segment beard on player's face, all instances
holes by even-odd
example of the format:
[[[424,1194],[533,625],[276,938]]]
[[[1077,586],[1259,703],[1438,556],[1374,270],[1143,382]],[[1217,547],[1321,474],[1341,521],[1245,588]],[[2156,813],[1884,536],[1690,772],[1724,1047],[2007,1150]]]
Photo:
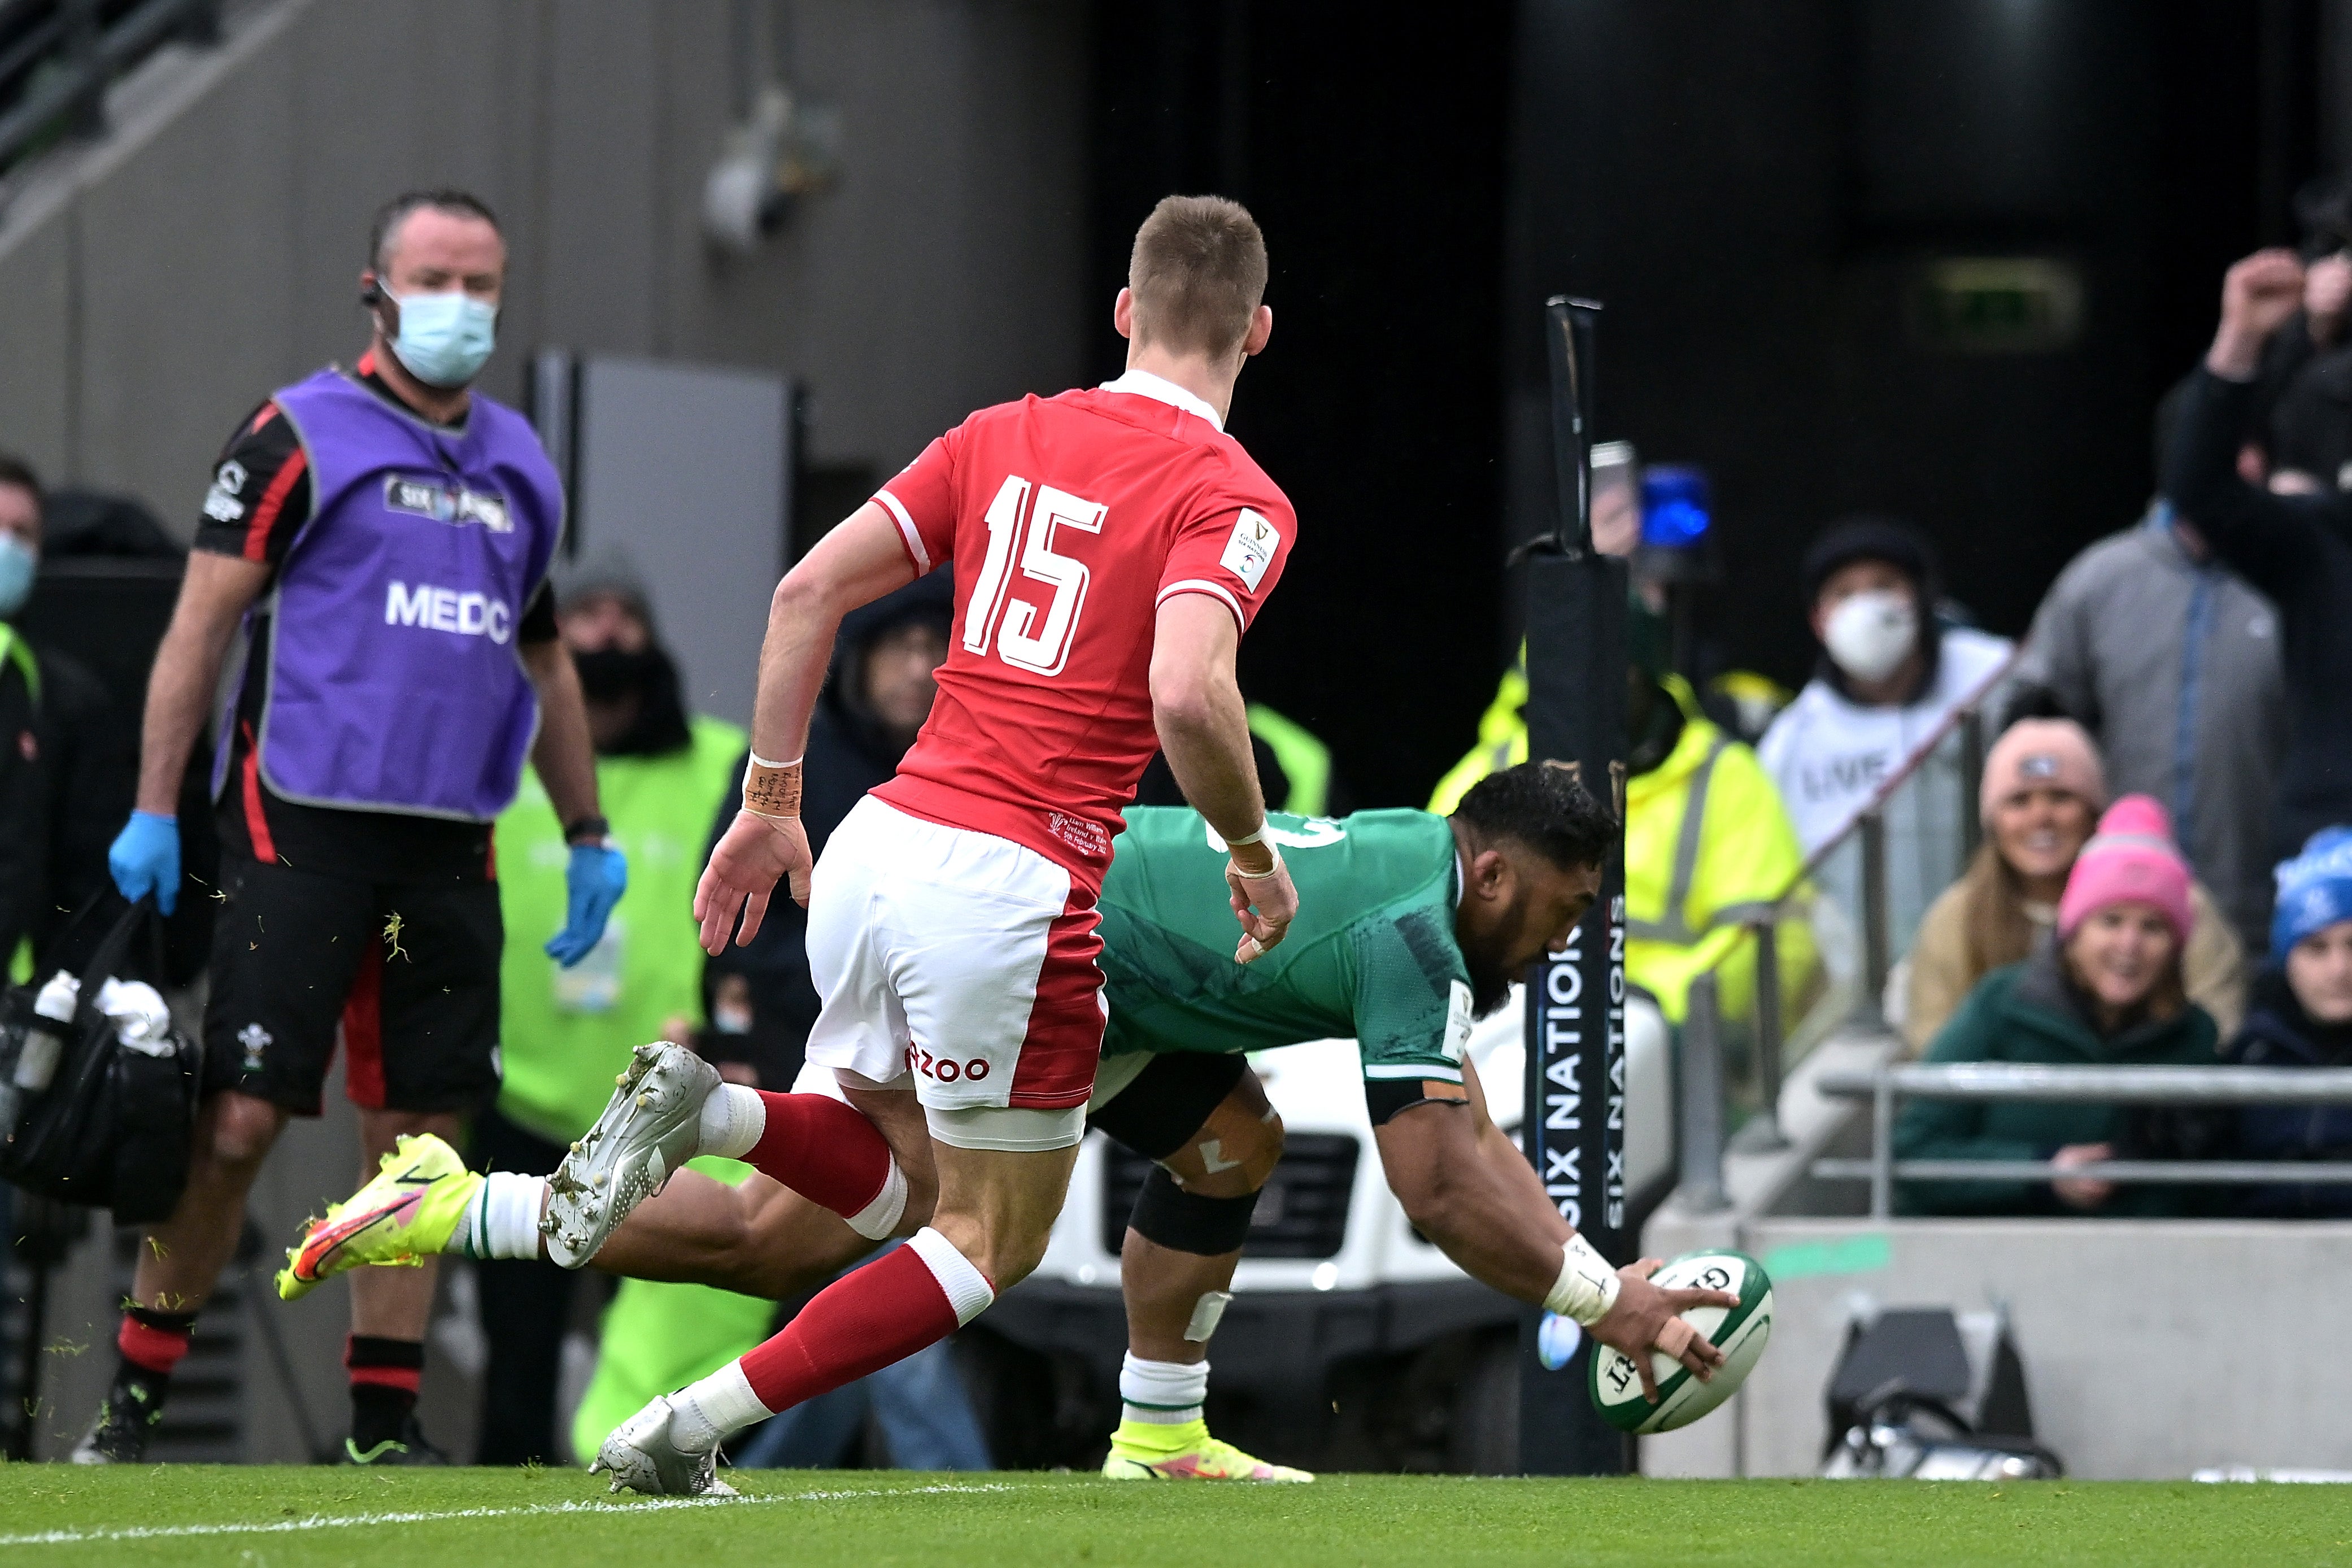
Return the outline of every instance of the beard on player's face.
[[[1517,953],[1528,948],[1522,933],[1527,913],[1515,906],[1500,911],[1495,921],[1480,930],[1458,931],[1458,942],[1471,984],[1473,1016],[1483,1019],[1507,1003],[1511,984],[1523,978],[1526,963],[1517,961]]]
[[[1529,864],[1520,869],[1512,897],[1483,920],[1471,915],[1466,908],[1457,919],[1457,941],[1471,981],[1474,1016],[1484,1018],[1507,1002],[1511,984],[1584,917],[1599,889],[1598,871],[1563,872]]]
[[[1489,955],[1475,955],[1465,948],[1465,958],[1471,982],[1473,1017],[1484,1018],[1493,1014],[1507,1001],[1510,987],[1516,976]]]

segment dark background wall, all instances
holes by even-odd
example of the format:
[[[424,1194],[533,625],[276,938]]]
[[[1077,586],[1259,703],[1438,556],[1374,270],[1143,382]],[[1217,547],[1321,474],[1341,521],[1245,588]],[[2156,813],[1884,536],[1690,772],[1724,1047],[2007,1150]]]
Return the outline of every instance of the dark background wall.
[[[1243,649],[1244,689],[1323,733],[1360,804],[1420,804],[1494,687],[1500,501],[1500,388],[1495,374],[1501,325],[1509,11],[1501,5],[1468,5],[1411,37],[1369,22],[1370,14],[1319,5],[1121,0],[1097,9],[1093,291],[1087,304],[1101,374],[1117,374],[1123,346],[1108,326],[1135,226],[1162,195],[1217,191],[1247,203],[1267,235],[1276,330],[1268,351],[1243,374],[1229,428],[1292,498],[1301,520],[1299,553]]]
[[[1917,521],[1940,547],[1950,591],[1994,631],[2021,633],[2049,579],[2079,547],[2136,518],[2152,488],[2151,412],[2210,334],[2221,268],[2257,242],[2287,238],[2288,194],[2313,169],[2317,80],[2313,7],[2294,4],[2151,4],[2144,0],[1846,0],[1727,7],[1699,0],[1529,0],[1516,58],[1512,246],[1505,298],[1526,302],[1565,288],[1604,300],[1600,433],[1635,440],[1645,460],[1698,461],[1716,478],[1726,583],[1709,609],[1724,656],[1794,683],[1812,658],[1797,594],[1796,558],[1824,521],[1853,510],[1886,510]],[[1939,260],[2039,258],[2071,271],[2080,283],[2079,325],[2069,341],[2040,349],[1992,353],[1942,339],[1927,326],[1926,284]],[[1532,308],[1506,319],[1515,536],[1544,515],[1543,364]]]
[[[1119,345],[1099,321],[1136,222],[1167,191],[1219,189],[1252,205],[1274,255],[1275,345],[1242,381],[1232,427],[1299,506],[1301,554],[1243,657],[1246,688],[1323,732],[1366,804],[1414,803],[1468,742],[1517,626],[1503,553],[1549,519],[1540,300],[1561,290],[1602,300],[1600,433],[1635,440],[1645,461],[1697,461],[1715,477],[1726,582],[1706,612],[1719,657],[1797,682],[1812,657],[1797,599],[1796,557],[1824,521],[1858,508],[1908,515],[1938,542],[1953,594],[1993,630],[2021,633],[2049,579],[2081,545],[2135,519],[2151,489],[2150,414],[2210,331],[2221,268],[2258,242],[2288,238],[2288,195],[2317,164],[2320,17],[2313,0],[1541,0],[1457,6],[1426,26],[1370,27],[1328,6],[1153,2],[1096,7],[1091,342],[1108,374]],[[1943,258],[2042,258],[2080,283],[2076,329],[2033,352],[1971,351],[1928,329],[1924,284]]]

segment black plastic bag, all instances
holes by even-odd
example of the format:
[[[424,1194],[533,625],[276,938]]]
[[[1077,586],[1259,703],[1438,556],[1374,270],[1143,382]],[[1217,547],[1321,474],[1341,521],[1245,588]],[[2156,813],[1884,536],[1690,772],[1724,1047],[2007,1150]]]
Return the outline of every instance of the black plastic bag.
[[[202,1079],[201,1045],[173,1027],[155,1053],[124,1045],[97,1004],[108,979],[163,981],[162,923],[150,900],[143,900],[127,909],[100,942],[82,973],[78,1008],[53,1077],[45,1089],[26,1092],[14,1129],[0,1129],[0,1178],[26,1192],[70,1204],[111,1209],[118,1223],[147,1223],[169,1217],[185,1187]],[[36,987],[11,987],[0,1007],[0,1082],[12,1079],[33,1018]],[[134,963],[134,943],[147,950]]]

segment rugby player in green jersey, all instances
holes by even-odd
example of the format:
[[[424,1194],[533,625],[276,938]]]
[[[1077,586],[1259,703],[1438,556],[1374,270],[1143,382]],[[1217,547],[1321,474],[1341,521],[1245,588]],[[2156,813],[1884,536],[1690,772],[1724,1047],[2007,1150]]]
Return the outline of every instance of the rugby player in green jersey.
[[[1562,1219],[1518,1149],[1492,1121],[1465,1046],[1474,1019],[1503,1003],[1512,980],[1546,950],[1559,951],[1596,895],[1614,829],[1604,810],[1560,772],[1524,763],[1481,781],[1448,819],[1416,811],[1370,811],[1341,819],[1271,818],[1301,900],[1286,941],[1245,967],[1234,962],[1230,924],[1213,896],[1222,884],[1226,849],[1189,809],[1131,809],[1100,899],[1108,1022],[1091,1123],[1157,1163],[1136,1203],[1120,1257],[1130,1342],[1120,1382],[1125,1410],[1104,1471],[1112,1478],[1307,1480],[1307,1473],[1258,1460],[1210,1436],[1202,1417],[1208,1349],[1261,1187],[1281,1155],[1283,1131],[1245,1053],[1349,1035],[1360,1042],[1368,1106],[1387,1178],[1413,1226],[1475,1279],[1583,1322],[1597,1340],[1632,1354],[1647,1384],[1652,1347],[1708,1376],[1722,1357],[1675,1315],[1694,1306],[1735,1304],[1720,1292],[1661,1289],[1646,1282],[1655,1259],[1612,1270]],[[698,1282],[773,1300],[807,1290],[875,1248],[835,1214],[761,1175],[735,1186],[688,1171],[636,1207],[592,1258],[594,1268],[630,1278]],[[539,1257],[546,1178],[467,1173],[446,1143],[414,1139],[362,1192],[310,1227],[278,1281],[289,1298],[346,1268],[445,1251],[484,1257]],[[913,1171],[902,1234],[924,1223],[929,1181]]]

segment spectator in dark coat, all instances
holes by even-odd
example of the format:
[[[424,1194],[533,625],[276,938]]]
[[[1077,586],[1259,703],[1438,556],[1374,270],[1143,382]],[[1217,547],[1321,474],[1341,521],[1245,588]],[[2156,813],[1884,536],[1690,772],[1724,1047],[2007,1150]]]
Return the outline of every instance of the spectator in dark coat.
[[[2277,868],[2278,893],[2272,939],[2273,962],[2255,982],[2252,1008],[2231,1051],[2234,1060],[2246,1065],[2293,1068],[2352,1068],[2352,828],[2336,826],[2315,836],[2299,857]],[[2239,1117],[2239,1149],[2247,1159],[2352,1161],[2352,1106],[2245,1106]],[[2253,1189],[2245,1199],[2246,1213],[2267,1217],[2352,1217],[2352,1187],[2284,1184]]]
[[[2217,558],[2270,597],[2281,614],[2289,737],[2272,818],[2273,855],[2288,859],[2315,831],[2352,819],[2352,494],[2275,495],[2245,481],[2237,469],[2239,448],[2253,414],[2263,345],[2302,306],[2305,271],[2293,252],[2270,249],[2232,266],[2224,285],[2221,321],[2211,348],[2189,381],[2164,477],[2165,496],[2197,526]]]
[[[54,648],[31,645],[12,626],[35,591],[44,524],[44,496],[35,473],[20,460],[0,457],[0,965],[9,963],[26,943],[37,959],[54,962],[60,956],[48,951],[76,909],[107,885],[107,850],[135,785],[135,763],[125,743],[128,731],[114,717],[103,684],[83,666]]]
[[[830,833],[869,790],[890,778],[928,717],[937,688],[932,674],[948,655],[952,606],[950,574],[934,573],[848,616],[842,623],[827,682],[813,713],[804,762],[802,820],[813,856],[820,857]],[[790,1090],[819,1007],[805,953],[806,911],[789,899],[778,897],[749,947],[730,946],[706,966],[707,1011],[712,1026],[701,1049],[730,1078],[779,1092]],[[738,802],[730,795],[713,826],[712,845],[736,816]]]

